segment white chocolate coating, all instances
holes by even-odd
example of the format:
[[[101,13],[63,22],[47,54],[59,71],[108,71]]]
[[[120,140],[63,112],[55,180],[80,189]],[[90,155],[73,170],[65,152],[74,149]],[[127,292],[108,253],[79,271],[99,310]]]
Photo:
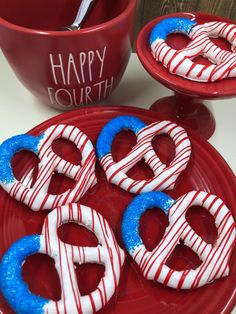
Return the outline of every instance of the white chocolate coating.
[[[90,188],[96,184],[97,180],[95,174],[95,162],[96,160],[95,151],[89,138],[76,127],[67,125],[54,125],[47,129],[42,139],[39,144],[38,151],[38,156],[40,161],[38,167],[38,172],[36,181],[31,188],[32,175],[32,171],[25,175],[22,182],[21,182],[16,179],[12,182],[8,183],[1,183],[2,187],[10,194],[10,196],[25,204],[35,211],[46,209],[52,209],[58,206],[78,201]],[[52,151],[52,142],[59,138],[66,139],[74,143],[81,153],[82,157],[81,165],[75,165],[63,159]],[[60,173],[76,181],[75,182],[74,186],[63,193],[58,195],[49,194],[48,189],[52,176],[56,172]]]
[[[181,127],[169,121],[158,121],[143,128],[137,135],[137,143],[126,157],[116,163],[114,161],[111,153],[104,156],[99,160],[106,174],[108,181],[131,193],[143,193],[151,191],[160,191],[173,189],[177,178],[186,167],[191,155],[191,143],[185,130]],[[152,146],[152,139],[159,134],[166,134],[170,136],[174,142],[175,146],[175,157],[168,167],[164,164],[163,164],[155,152]],[[138,162],[143,158],[153,171],[154,177],[148,180],[133,180],[125,174]]]
[[[193,191],[184,195],[177,200],[175,204],[170,207],[169,212],[169,224],[162,239],[155,249],[151,252],[147,250],[143,243],[130,252],[135,261],[139,266],[145,278],[158,282],[170,287],[180,289],[187,289],[198,288],[219,278],[229,275],[229,261],[235,242],[236,234],[235,223],[231,213],[221,199],[214,195],[205,192],[197,191]],[[218,233],[216,243],[212,244],[206,243],[192,228],[188,223],[185,216],[188,208],[195,205],[202,206],[214,217]],[[165,263],[180,240],[197,254],[202,262],[200,266],[195,269],[189,269],[182,271],[177,271],[168,267]]]
[[[168,46],[163,39],[158,39],[153,42],[151,46],[153,56],[157,61],[162,63],[170,73],[179,75],[191,80],[202,82],[212,82],[226,78],[232,77],[236,77],[236,55],[235,51],[236,41],[236,25],[223,22],[216,21],[193,26],[189,35],[191,42],[183,49],[178,51]],[[231,45],[232,51],[226,51],[218,47],[211,41],[210,37],[221,37],[227,40]],[[196,57],[200,55],[208,59],[212,64],[206,66],[198,63],[193,60]]]
[[[61,300],[57,301],[51,301],[45,305],[44,314],[62,314],[66,313],[81,314],[87,314],[94,313],[103,308],[113,295],[118,285],[121,271],[125,256],[123,251],[117,243],[112,230],[103,216],[91,208],[77,204],[71,204],[56,208],[47,216],[43,227],[40,246],[40,252],[47,254],[54,259],[61,285]],[[59,226],[68,222],[74,222],[85,227],[93,232],[97,238],[99,243],[97,247],[80,247],[64,243],[58,238],[57,230]],[[103,277],[95,290],[87,295],[81,296],[77,282],[74,263],[84,264],[85,263],[95,263],[105,265],[105,272]]]

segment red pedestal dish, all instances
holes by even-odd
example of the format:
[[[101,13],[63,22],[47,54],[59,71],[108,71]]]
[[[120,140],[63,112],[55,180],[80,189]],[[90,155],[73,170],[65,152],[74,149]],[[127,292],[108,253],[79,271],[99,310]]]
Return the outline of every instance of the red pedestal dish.
[[[175,17],[183,17],[192,19],[194,15],[198,24],[214,21],[221,21],[233,24],[236,23],[227,19],[211,15],[199,13],[189,14],[191,13],[176,13],[156,18],[149,23],[140,31],[137,40],[137,52],[140,60],[144,67],[150,74],[153,77],[168,88],[174,91],[174,96],[160,99],[151,106],[151,109],[158,112],[158,115],[165,119],[173,120],[184,126],[189,127],[207,139],[214,133],[215,127],[215,120],[211,112],[203,104],[203,99],[229,98],[236,95],[236,78],[231,78],[220,81],[205,83],[195,82],[176,75],[171,74],[164,66],[153,58],[149,44],[149,36],[152,29],[157,23],[166,18]],[[181,49],[186,46],[189,41],[188,36],[177,34],[173,34],[167,37],[167,44],[177,50]],[[211,40],[224,50],[230,50],[230,45],[226,40],[219,38],[215,38]],[[209,61],[199,56],[195,61],[204,64],[209,64]]]

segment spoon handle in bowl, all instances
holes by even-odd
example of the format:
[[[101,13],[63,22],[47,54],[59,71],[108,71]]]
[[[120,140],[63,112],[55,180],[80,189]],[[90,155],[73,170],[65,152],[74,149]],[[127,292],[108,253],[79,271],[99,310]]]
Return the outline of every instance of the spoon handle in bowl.
[[[85,18],[88,12],[90,7],[94,1],[95,0],[82,0],[82,1],[77,14],[75,19],[72,25],[77,27],[79,30],[81,24]]]

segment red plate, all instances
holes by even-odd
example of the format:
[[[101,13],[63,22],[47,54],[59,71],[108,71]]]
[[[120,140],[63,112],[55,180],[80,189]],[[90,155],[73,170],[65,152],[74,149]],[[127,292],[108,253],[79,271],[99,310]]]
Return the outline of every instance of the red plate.
[[[126,259],[117,293],[102,311],[104,313],[174,313],[230,313],[236,302],[236,262],[234,253],[231,259],[230,276],[198,289],[190,291],[178,291],[143,279],[137,267],[130,257]],[[175,190],[167,194],[174,198],[194,189],[199,189],[216,194],[223,199],[229,208],[236,214],[236,186],[235,177],[226,163],[218,153],[204,140],[190,132],[193,150],[191,161],[187,169],[178,180]],[[103,125],[115,116],[131,114],[139,117],[147,123],[152,123],[158,119],[158,115],[153,112],[137,108],[105,106],[107,107],[92,107],[66,113],[53,118],[34,128],[30,133],[37,135],[53,124],[62,123],[77,126],[90,137],[94,144]],[[27,234],[40,233],[44,218],[48,212],[31,212],[27,207],[12,199],[1,188],[0,193],[0,202],[2,206],[0,216],[0,257],[15,240]],[[90,206],[103,214],[115,232],[119,244],[123,247],[120,230],[123,212],[133,196],[107,183],[101,168],[97,165],[98,184],[84,196],[80,203]],[[32,257],[28,258],[23,268],[23,275],[32,292],[37,293],[44,297],[55,299],[60,298],[60,289],[56,272],[52,260],[45,256],[38,254]],[[141,221],[140,234],[148,249],[152,249],[160,240],[168,223],[167,219],[160,209],[150,209],[143,217]],[[216,238],[216,229],[213,218],[203,209],[199,207],[192,207],[188,212],[188,221],[203,238],[209,243],[213,243]],[[73,224],[67,224],[59,228],[59,237],[69,243],[80,245],[96,245],[96,238],[88,231]],[[85,265],[77,267],[79,287],[82,293],[86,294],[95,288],[104,270],[102,266],[90,265]],[[175,249],[168,261],[168,265],[179,270],[189,267],[196,268],[200,262],[197,256],[189,249],[180,243]],[[135,141],[134,135],[127,130],[118,135],[112,148],[116,159],[122,158],[131,148]],[[153,142],[154,147],[164,162],[170,162],[174,151],[171,141],[166,136],[157,136]],[[22,174],[25,168],[37,164],[37,159],[30,154],[22,151],[15,157],[13,162],[15,175],[19,178]],[[69,160],[75,163],[79,158],[74,146],[58,140],[54,145],[54,150]],[[152,175],[151,170],[142,162],[129,171],[133,178],[146,178]],[[62,190],[72,183],[61,176],[55,175],[50,189],[52,193]],[[0,302],[0,309],[3,314],[13,313],[2,296]]]

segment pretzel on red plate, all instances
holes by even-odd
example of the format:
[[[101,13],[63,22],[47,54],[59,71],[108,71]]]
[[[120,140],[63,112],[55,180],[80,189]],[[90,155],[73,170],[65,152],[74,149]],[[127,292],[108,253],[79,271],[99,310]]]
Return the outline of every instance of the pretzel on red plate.
[[[170,73],[178,75],[190,80],[201,82],[212,82],[231,77],[236,77],[236,52],[235,48],[236,44],[236,25],[219,21],[215,21],[202,24],[199,24],[193,19],[173,17],[164,19],[155,25],[151,32],[149,39],[152,54],[156,61],[161,62],[163,66],[167,68]],[[168,45],[166,41],[167,36],[173,33],[182,33],[188,36],[191,40],[187,46],[180,50],[176,50]],[[221,37],[228,41],[231,45],[231,51],[227,51],[222,49],[212,42],[211,38],[215,38],[216,37]],[[204,65],[199,63],[193,59],[199,56],[209,59],[208,60],[212,63],[208,65]]]
[[[1,290],[6,299],[14,310],[18,313],[25,314],[33,313],[56,314],[89,314],[94,313],[102,308],[108,303],[115,291],[119,283],[120,275],[125,256],[123,251],[118,245],[112,230],[103,216],[91,208],[81,205],[73,203],[55,209],[49,213],[45,220],[41,235],[33,235],[27,236],[15,242],[5,254],[0,265],[0,284]],[[27,257],[36,253],[42,253],[50,256],[55,262],[55,266],[60,280],[61,290],[61,299],[57,301],[50,300],[34,294],[30,292],[28,287],[22,277],[22,265]],[[86,247],[71,245],[63,242],[58,237],[57,231],[59,227],[68,222],[74,222],[85,227],[94,233],[98,240],[98,247]],[[75,263],[81,264],[88,263],[102,264],[105,268],[104,274],[95,290],[86,295],[81,296],[76,277],[75,267]]]
[[[158,192],[151,192],[136,196],[132,201],[125,211],[122,223],[122,238],[129,253],[138,265],[145,278],[176,289],[191,289],[200,287],[213,281],[219,278],[226,277],[229,273],[229,260],[235,244],[236,235],[235,222],[231,213],[222,200],[218,197],[209,193],[201,191],[192,191],[174,200],[164,193]],[[139,235],[139,224],[141,216],[150,208],[157,207],[163,210],[167,216],[168,214],[169,224],[162,239],[152,251],[148,251]],[[215,243],[211,244],[206,242],[190,225],[186,219],[186,212],[192,206],[202,206],[214,217],[217,230],[217,238]],[[196,269],[188,269],[180,271],[173,269],[166,265],[167,260],[180,240],[187,246],[196,253],[202,262]]]
[[[170,121],[158,121],[148,125],[138,118],[131,116],[119,116],[114,118],[105,125],[99,136],[96,144],[98,157],[101,165],[105,172],[108,181],[129,192],[138,194],[156,190],[160,191],[173,189],[179,175],[185,170],[191,155],[191,144],[186,131],[181,127]],[[114,161],[111,150],[112,143],[116,135],[123,130],[130,130],[137,136],[137,142],[128,155],[118,162]],[[152,144],[152,139],[158,134],[166,134],[173,140],[175,147],[175,154],[174,158],[168,166],[161,162],[154,150]],[[127,172],[137,163],[142,159],[146,160],[145,161],[153,171],[154,177],[148,180],[134,180],[127,175]]]
[[[75,126],[65,125],[54,125],[50,127],[42,134],[38,137],[25,134],[15,136],[3,142],[0,146],[0,185],[8,192],[10,196],[25,204],[30,208],[36,211],[46,209],[53,209],[58,206],[78,201],[92,186],[96,184],[97,180],[95,173],[95,166],[96,158],[95,151],[91,142],[88,137]],[[15,154],[22,150],[27,150],[36,154],[39,159],[38,172],[36,180],[31,188],[32,173],[25,174],[22,182],[17,180],[14,175],[12,170],[11,161]],[[74,143],[81,153],[82,157],[81,165],[75,165],[63,159],[53,151],[52,144],[57,138],[62,138]],[[76,181],[74,186],[63,193],[56,195],[48,193],[48,189],[52,176],[56,172],[60,173]]]

